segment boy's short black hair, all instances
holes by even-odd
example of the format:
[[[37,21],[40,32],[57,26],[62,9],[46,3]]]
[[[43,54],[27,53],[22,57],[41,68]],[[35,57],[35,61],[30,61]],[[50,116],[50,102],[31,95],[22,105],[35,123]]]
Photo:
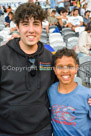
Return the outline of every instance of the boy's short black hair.
[[[13,12],[9,12],[8,15],[11,15],[9,14],[14,15],[14,13]]]
[[[90,14],[90,10],[86,10],[85,13],[86,16],[86,12],[87,14],[89,12]]]
[[[62,13],[67,13],[68,11],[64,8],[63,10],[62,8]]]
[[[14,13],[13,12],[9,12],[8,14],[9,15],[7,16],[12,15],[12,18],[9,20],[14,20]]]
[[[58,14],[59,12],[59,14],[66,8],[63,7],[59,8]]]
[[[53,66],[57,65],[56,64],[56,61],[58,58],[62,58],[63,56],[72,57],[74,59],[75,63],[79,65],[79,60],[77,56],[77,55],[73,49],[64,48],[59,50],[53,55]]]
[[[34,17],[32,18],[37,19],[41,21],[42,22],[47,16],[46,12],[40,7],[42,6],[39,6],[34,3],[24,3],[22,4],[17,8],[15,12],[15,16],[14,21],[17,26],[19,26],[20,21],[22,21],[22,23],[25,19],[29,20],[29,18]]]
[[[55,11],[53,8],[52,13],[56,13],[56,9]]]
[[[75,13],[76,9],[78,11],[80,10],[78,8],[74,8],[73,10]]]

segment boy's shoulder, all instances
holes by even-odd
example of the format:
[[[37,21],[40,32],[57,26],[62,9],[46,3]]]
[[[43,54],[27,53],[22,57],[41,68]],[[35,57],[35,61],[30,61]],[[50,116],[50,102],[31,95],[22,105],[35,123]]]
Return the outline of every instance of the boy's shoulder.
[[[7,45],[6,44],[1,46],[0,47],[0,56],[5,55],[7,53],[8,49],[9,49]]]
[[[90,90],[90,89],[83,85],[79,84],[78,85],[79,87],[85,89],[83,90],[87,89],[85,90]]]
[[[85,93],[90,93],[91,95],[91,90],[88,88],[82,85],[78,84],[79,88],[79,89],[81,92],[87,94]]]
[[[56,82],[50,86],[48,90],[48,96],[50,99],[51,96],[55,96],[57,91],[58,83],[60,82]]]
[[[55,91],[57,89],[59,82],[57,82],[53,83],[49,88],[48,91],[50,92],[54,90]]]

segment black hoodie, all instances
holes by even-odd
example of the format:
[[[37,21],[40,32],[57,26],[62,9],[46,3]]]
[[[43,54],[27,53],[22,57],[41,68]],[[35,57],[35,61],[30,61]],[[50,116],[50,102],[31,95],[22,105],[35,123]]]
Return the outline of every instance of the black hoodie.
[[[14,39],[10,41],[5,45],[1,47],[0,48],[0,71],[1,69],[0,76],[0,132],[18,136],[25,136],[30,135],[39,131],[50,123],[49,104],[47,94],[47,90],[50,85],[51,85],[53,77],[52,74],[52,64],[52,55],[49,51],[44,48],[42,43],[38,42],[38,49],[35,54],[30,55],[26,54],[20,49],[19,44],[19,40],[21,39]]]

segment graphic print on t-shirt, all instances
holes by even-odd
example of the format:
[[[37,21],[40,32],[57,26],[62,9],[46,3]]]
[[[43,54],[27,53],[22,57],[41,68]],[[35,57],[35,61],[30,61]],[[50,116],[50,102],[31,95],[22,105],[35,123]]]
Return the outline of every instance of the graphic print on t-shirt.
[[[67,125],[71,125],[75,126],[76,124],[76,122],[74,121],[76,117],[75,115],[74,117],[75,109],[74,108],[70,106],[58,105],[53,105],[52,107],[53,117],[53,121],[57,123]]]

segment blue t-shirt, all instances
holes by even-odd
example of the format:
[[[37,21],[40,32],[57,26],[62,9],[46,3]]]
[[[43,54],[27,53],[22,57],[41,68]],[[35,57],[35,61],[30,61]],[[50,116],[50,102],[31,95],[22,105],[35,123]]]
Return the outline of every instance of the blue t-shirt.
[[[91,90],[83,86],[79,85],[71,92],[66,94],[59,93],[57,87],[58,89],[58,86],[59,82],[57,82],[51,86],[48,91],[48,95],[50,103],[51,109],[51,114],[53,129],[54,136],[91,136],[91,134],[89,134],[91,129],[91,108],[88,104],[88,98],[90,98],[91,96]]]

